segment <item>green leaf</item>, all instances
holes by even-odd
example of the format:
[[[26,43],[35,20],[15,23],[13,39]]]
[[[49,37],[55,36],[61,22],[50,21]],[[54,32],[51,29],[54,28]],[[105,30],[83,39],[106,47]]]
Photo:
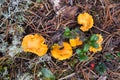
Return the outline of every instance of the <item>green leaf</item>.
[[[103,75],[106,70],[106,67],[104,63],[100,63],[95,67],[95,71],[96,70],[98,74]]]
[[[88,60],[88,56],[87,56],[83,54],[84,55],[80,55],[79,58],[79,59],[81,62],[84,61]]]
[[[118,51],[117,56],[120,57],[120,52],[119,53]]]
[[[105,54],[105,59],[108,60],[108,61],[113,59],[114,57],[112,54],[108,53]]]
[[[85,38],[82,40],[86,43],[88,43],[89,40],[86,38]]]
[[[55,80],[55,77],[51,71],[46,68],[42,68],[42,70],[41,71],[45,79],[46,78],[48,80]]]
[[[67,32],[65,32],[64,35],[67,36],[71,36],[71,33]]]
[[[64,37],[66,38],[70,38],[72,36],[71,32],[69,28],[66,28],[63,34]]]
[[[66,33],[62,35],[65,36],[63,37],[70,39],[71,38],[71,34],[67,33]]]
[[[83,51],[80,49],[76,49],[76,53],[79,55],[83,55]]]
[[[43,0],[36,0],[36,2],[41,2]]]
[[[71,32],[69,28],[67,27],[66,26],[65,32],[69,32],[70,33]]]
[[[73,29],[72,28],[71,33],[75,36],[79,35],[78,34],[79,29],[77,28]]]
[[[88,52],[90,45],[89,44],[85,44],[83,48],[83,52],[86,52],[84,53]]]
[[[92,41],[91,46],[95,48],[99,48],[99,44],[95,42],[93,42]]]
[[[96,42],[98,40],[98,36],[95,34],[93,34],[90,38],[91,43],[92,42]]]

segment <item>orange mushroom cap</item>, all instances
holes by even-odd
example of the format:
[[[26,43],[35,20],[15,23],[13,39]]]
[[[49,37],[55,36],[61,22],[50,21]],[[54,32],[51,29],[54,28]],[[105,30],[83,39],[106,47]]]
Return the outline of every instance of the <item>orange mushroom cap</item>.
[[[52,47],[51,53],[53,57],[59,60],[63,60],[68,59],[72,56],[73,53],[72,48],[69,43],[65,42],[63,42],[63,49],[61,45],[60,47],[58,44],[54,44]],[[61,47],[62,49],[60,49]]]
[[[42,35],[36,34],[33,35],[31,34],[27,35],[23,38],[22,44],[22,47],[25,52],[31,52],[37,54],[38,56],[42,56],[45,55],[48,49],[46,44],[44,44],[45,40],[44,37],[40,36]]]
[[[98,38],[97,42],[99,46],[99,48],[93,48],[92,45],[89,49],[89,51],[94,52],[94,53],[102,50],[102,44],[103,38],[101,34],[97,34],[95,35],[99,37]]]
[[[92,16],[89,14],[85,12],[86,13],[79,14],[77,18],[78,24],[79,24],[83,25],[79,28],[83,31],[87,31],[91,28],[92,28],[94,22]]]
[[[70,44],[72,47],[76,47],[77,46],[82,45],[83,42],[80,40],[78,36],[74,39],[69,39]]]
[[[103,40],[103,38],[101,34],[97,34],[95,35],[99,37],[98,38],[97,42],[98,44],[102,44]]]
[[[102,46],[100,45],[99,44],[99,48],[95,48],[91,47],[89,49],[90,52],[94,52],[95,53],[102,50]]]

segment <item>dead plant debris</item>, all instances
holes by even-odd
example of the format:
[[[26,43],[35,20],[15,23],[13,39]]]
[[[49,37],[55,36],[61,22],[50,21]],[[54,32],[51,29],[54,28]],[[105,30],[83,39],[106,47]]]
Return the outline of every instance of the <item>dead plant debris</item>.
[[[120,0],[0,0],[0,77],[1,75],[0,80],[42,80],[40,79],[49,80],[120,80]],[[92,34],[100,34],[103,36],[102,51],[94,53],[89,51],[88,52],[89,48],[85,47],[86,46],[70,47],[74,50],[72,52],[73,54],[70,59],[66,59],[66,57],[64,61],[58,60],[51,56],[51,50],[52,50],[51,46],[56,43],[63,47],[62,41],[69,42],[69,39],[64,37],[63,36],[65,29],[66,30],[65,35],[73,35],[81,36],[80,37],[83,42],[82,44],[84,45],[87,43],[83,43],[85,42],[89,43],[89,41],[87,41]],[[22,41],[24,36],[31,34],[35,34],[36,32],[45,38],[45,44],[47,44],[48,49],[46,52],[47,54],[41,57],[38,56],[29,52],[24,52],[21,46]],[[90,30],[85,32],[78,30],[82,24],[81,25],[77,23],[77,17],[80,13],[84,13],[85,12],[90,13],[94,20],[94,24]],[[81,50],[76,51],[77,48],[81,49],[83,47],[88,51],[86,54],[89,58],[90,59],[86,58],[84,54],[79,51]],[[79,53],[80,57],[84,58],[86,60],[80,61],[79,61],[77,53]],[[61,48],[57,50],[59,51],[64,50],[64,47]],[[70,37],[70,39],[76,39],[75,38],[74,36],[71,38],[71,36]],[[56,51],[55,55],[58,53]],[[32,43],[28,43],[31,44],[33,47]],[[67,30],[66,29],[69,28],[69,30]]]

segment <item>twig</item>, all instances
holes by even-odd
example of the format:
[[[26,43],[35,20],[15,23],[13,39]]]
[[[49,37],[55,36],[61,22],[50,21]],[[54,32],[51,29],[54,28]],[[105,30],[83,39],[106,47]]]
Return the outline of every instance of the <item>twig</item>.
[[[104,41],[105,45],[103,49],[102,52],[104,52],[105,48],[109,45],[113,36],[114,35],[110,35],[110,36],[107,41],[106,44]]]
[[[92,26],[95,28],[107,34],[111,34],[110,33],[99,28],[95,26]]]
[[[64,80],[69,78],[75,75],[77,73],[73,73],[71,74],[59,79],[57,80]]]

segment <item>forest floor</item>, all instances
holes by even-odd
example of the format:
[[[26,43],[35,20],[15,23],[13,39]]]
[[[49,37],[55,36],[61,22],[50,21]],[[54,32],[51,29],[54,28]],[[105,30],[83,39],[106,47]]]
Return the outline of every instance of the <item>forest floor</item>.
[[[0,0],[0,55],[0,80],[54,80],[120,80],[120,0]],[[79,61],[78,56],[75,52],[76,48],[73,49],[73,54],[71,58],[64,60],[58,60],[51,56],[50,50],[51,46],[55,43],[59,43],[64,41],[68,41],[68,39],[66,39],[62,36],[67,26],[70,30],[79,29],[79,30],[80,36],[80,37],[85,39],[90,37],[93,34],[101,34],[103,37],[102,47],[102,51],[94,53],[90,52],[87,53],[90,59],[83,61]],[[48,50],[46,55],[40,57],[32,53],[27,53],[22,50],[21,46],[22,40],[24,36],[30,34],[35,34],[33,33],[38,33],[43,36],[46,40],[46,44],[48,44],[48,46],[49,50]],[[93,27],[88,31],[84,32],[80,30],[79,27],[82,26],[77,23],[77,16],[81,13],[82,13],[86,12],[93,16],[94,23]],[[46,71],[46,73],[43,72]]]

